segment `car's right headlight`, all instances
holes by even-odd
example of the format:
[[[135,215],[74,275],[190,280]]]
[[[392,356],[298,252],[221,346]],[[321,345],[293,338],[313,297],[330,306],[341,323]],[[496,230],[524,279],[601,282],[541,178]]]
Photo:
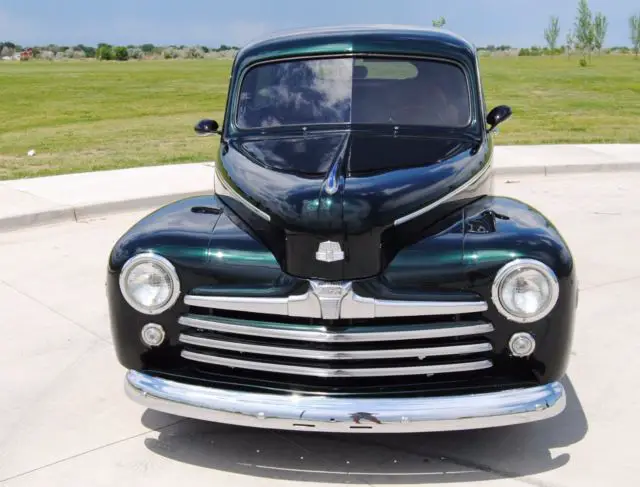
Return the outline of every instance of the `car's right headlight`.
[[[559,284],[555,273],[546,265],[539,261],[531,259],[518,259],[508,263],[499,270],[494,280],[492,288],[492,299],[499,312],[512,321],[523,323],[535,322],[547,316],[554,307],[558,299],[559,293]]]
[[[180,283],[174,267],[166,258],[152,253],[141,253],[128,260],[122,268],[119,281],[121,291],[124,298],[133,308],[142,313],[150,315],[156,315],[165,311],[174,305],[180,294]]]

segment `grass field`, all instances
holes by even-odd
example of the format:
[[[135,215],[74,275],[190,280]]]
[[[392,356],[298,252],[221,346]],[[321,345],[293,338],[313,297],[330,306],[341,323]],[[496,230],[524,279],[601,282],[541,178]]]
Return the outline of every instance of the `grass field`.
[[[209,160],[215,158],[216,138],[195,138],[191,127],[200,118],[211,117],[221,121],[231,61],[207,60],[187,61],[148,61],[121,63],[77,62],[0,62],[0,179],[4,179],[147,165]],[[514,118],[504,125],[496,141],[500,144],[622,142],[640,142],[640,62],[629,56],[594,56],[593,67],[579,68],[575,57],[540,58],[528,57],[482,58],[482,68],[488,107],[507,103],[514,108]],[[37,151],[36,157],[26,157],[30,148]]]

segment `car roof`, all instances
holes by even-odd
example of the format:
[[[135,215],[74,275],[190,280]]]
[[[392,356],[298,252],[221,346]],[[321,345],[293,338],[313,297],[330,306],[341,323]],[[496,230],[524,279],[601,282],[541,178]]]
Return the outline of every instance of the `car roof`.
[[[236,56],[236,63],[239,68],[258,61],[279,58],[317,55],[356,54],[435,56],[474,62],[477,50],[471,43],[458,35],[445,29],[398,25],[346,25],[279,32],[254,40],[241,49]]]

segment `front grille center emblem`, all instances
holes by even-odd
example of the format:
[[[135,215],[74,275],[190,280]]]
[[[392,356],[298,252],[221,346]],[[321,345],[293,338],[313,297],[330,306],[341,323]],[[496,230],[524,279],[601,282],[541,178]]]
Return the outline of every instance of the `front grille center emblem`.
[[[313,281],[310,282],[312,292],[318,299],[321,310],[321,315],[323,319],[339,319],[340,315],[341,305],[343,299],[351,290],[351,282],[335,282]]]
[[[320,242],[318,249],[316,253],[316,260],[326,262],[334,262],[344,260],[344,253],[339,243],[331,241],[326,241],[321,243]]]

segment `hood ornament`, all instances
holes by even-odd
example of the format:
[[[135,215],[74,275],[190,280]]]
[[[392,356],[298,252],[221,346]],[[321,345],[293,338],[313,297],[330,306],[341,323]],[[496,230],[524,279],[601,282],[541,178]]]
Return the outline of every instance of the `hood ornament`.
[[[330,241],[326,241],[321,243],[320,242],[318,249],[316,253],[316,260],[326,262],[334,262],[344,260],[344,252],[338,242]]]
[[[324,183],[324,190],[327,195],[332,196],[338,191],[339,187],[339,180],[337,172],[339,168],[339,164],[334,164],[329,173],[327,178]]]

